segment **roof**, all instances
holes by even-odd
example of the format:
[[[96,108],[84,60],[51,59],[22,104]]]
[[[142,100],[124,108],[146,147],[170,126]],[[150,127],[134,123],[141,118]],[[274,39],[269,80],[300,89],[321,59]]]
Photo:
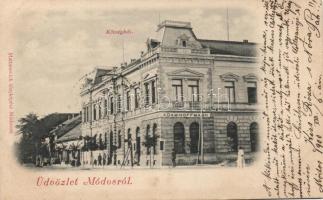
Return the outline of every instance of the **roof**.
[[[215,54],[234,55],[239,56],[256,57],[257,55],[257,45],[258,44],[245,41],[246,42],[231,41],[211,40],[202,40],[200,39],[199,41],[202,45],[204,47],[210,48],[211,54]]]
[[[56,143],[60,143],[61,142],[75,140],[79,139],[82,134],[81,133],[81,124],[76,125],[74,128],[71,129],[62,136],[56,140]]]
[[[61,137],[71,130],[73,129],[80,124],[81,124],[81,115],[79,115],[75,117],[67,120],[60,124],[57,128],[52,131],[51,132],[51,133],[55,133],[55,134],[58,138]]]

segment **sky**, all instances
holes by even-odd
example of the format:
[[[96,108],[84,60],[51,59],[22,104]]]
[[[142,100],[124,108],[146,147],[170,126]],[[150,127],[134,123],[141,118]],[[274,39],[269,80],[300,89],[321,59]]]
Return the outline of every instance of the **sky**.
[[[55,112],[80,112],[80,98],[79,94],[80,78],[91,71],[97,66],[117,66],[123,61],[122,44],[124,40],[124,53],[125,61],[139,57],[140,51],[145,50],[145,42],[148,37],[155,38],[158,21],[169,20],[190,21],[197,38],[206,39],[227,40],[226,8],[200,8],[154,9],[132,9],[124,10],[95,10],[91,9],[75,10],[57,10],[37,12],[32,11],[21,13],[17,19],[15,26],[14,35],[16,41],[15,56],[15,109],[16,119],[26,115],[31,112],[41,116]],[[229,28],[230,40],[240,41],[247,39],[252,42],[259,42],[256,18],[250,10],[235,8],[229,8]],[[129,29],[133,33],[121,36],[105,34],[108,29],[112,30]]]

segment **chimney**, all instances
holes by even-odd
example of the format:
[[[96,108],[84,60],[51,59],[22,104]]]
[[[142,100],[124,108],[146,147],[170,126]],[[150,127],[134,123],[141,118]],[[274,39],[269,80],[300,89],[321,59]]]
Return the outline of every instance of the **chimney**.
[[[126,68],[127,64],[127,62],[123,62],[122,64],[121,62],[121,69],[122,69]]]

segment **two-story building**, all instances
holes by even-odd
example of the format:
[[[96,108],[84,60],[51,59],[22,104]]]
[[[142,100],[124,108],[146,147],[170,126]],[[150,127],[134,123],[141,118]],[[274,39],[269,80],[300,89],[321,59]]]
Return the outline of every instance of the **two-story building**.
[[[92,137],[94,142],[103,141],[106,149],[85,152],[84,158],[93,160],[99,153],[108,155],[110,163],[119,165],[132,163],[142,166],[159,166],[172,165],[172,151],[176,151],[176,162],[180,165],[192,165],[198,163],[216,163],[222,160],[236,159],[238,148],[242,148],[251,159],[258,146],[257,99],[257,45],[246,40],[241,42],[233,41],[206,40],[197,38],[189,22],[169,21],[164,21],[157,27],[158,38],[147,39],[147,48],[138,59],[132,59],[130,63],[122,63],[120,67],[97,67],[89,74],[85,76],[81,94],[82,102],[82,135]]]

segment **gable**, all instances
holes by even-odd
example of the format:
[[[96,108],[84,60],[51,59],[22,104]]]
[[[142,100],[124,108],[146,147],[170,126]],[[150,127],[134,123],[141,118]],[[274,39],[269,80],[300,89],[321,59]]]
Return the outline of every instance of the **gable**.
[[[258,79],[256,75],[252,73],[249,74],[244,76],[243,77],[245,81],[256,81]]]
[[[224,81],[238,81],[239,77],[239,76],[235,74],[228,72],[230,73],[227,73],[220,75],[220,78]]]
[[[191,29],[186,28],[182,28],[166,27],[164,31],[163,30],[163,35],[161,45],[163,46],[167,46],[171,47],[180,46],[179,40],[183,40],[187,41],[187,47],[200,49],[202,47],[200,43],[196,38],[196,37]]]
[[[205,75],[201,73],[187,68],[184,69],[176,70],[172,72],[169,72],[168,75],[171,76],[175,76],[190,77],[202,77]]]

